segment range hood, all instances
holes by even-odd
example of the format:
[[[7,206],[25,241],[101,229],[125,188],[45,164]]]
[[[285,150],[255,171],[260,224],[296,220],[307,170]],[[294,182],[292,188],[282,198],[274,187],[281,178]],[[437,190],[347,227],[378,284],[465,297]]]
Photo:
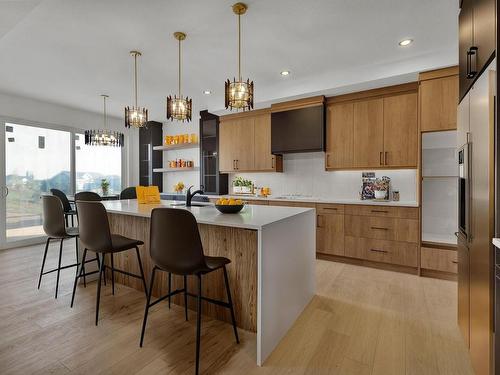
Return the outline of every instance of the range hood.
[[[280,103],[271,107],[271,150],[273,154],[277,154],[309,152],[325,151],[325,116],[324,97],[321,96],[299,101],[284,103]]]

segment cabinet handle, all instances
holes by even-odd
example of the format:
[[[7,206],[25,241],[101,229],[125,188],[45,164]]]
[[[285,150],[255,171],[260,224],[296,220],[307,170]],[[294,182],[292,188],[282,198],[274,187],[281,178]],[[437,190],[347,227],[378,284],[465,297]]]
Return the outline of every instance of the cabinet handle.
[[[337,210],[337,208],[333,207],[323,207],[324,210]]]
[[[272,169],[276,168],[275,167],[275,157],[272,157]]]
[[[478,48],[474,46],[471,46],[467,52],[468,74],[467,72],[466,78],[470,79],[474,78],[477,73],[476,67],[477,65],[477,54]],[[475,58],[474,69],[472,69],[472,55]]]
[[[238,166],[238,159],[235,160],[235,164],[237,171],[239,169]]]
[[[376,213],[388,213],[388,211],[384,210],[371,210],[371,212]]]
[[[381,150],[379,158],[379,164],[382,165],[383,165],[383,153]]]
[[[233,170],[236,170],[236,160],[233,160]]]
[[[373,248],[369,250],[373,252],[384,253],[388,253],[388,252],[387,250],[373,249]]]
[[[458,264],[458,261],[452,261],[453,264]]]
[[[326,153],[326,167],[329,167],[329,155],[330,157],[329,153]]]
[[[385,151],[384,156],[384,165],[388,165],[388,153],[389,152]]]
[[[389,230],[389,228],[381,227],[377,227],[371,226],[371,229],[380,230],[385,230],[385,231]]]

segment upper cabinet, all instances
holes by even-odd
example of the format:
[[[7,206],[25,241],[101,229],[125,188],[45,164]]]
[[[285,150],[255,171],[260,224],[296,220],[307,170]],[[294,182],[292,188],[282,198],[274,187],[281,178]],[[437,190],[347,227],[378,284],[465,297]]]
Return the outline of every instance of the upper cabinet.
[[[496,30],[495,23],[496,7],[495,0],[462,0],[459,18],[459,46],[460,94],[459,96],[461,100],[469,89],[475,80],[486,66],[495,52],[495,38]]]
[[[374,168],[416,168],[418,156],[417,145],[418,135],[417,112],[417,84],[413,83],[366,91],[330,98],[327,108],[327,150],[325,160],[327,170]]]
[[[420,83],[419,87],[420,103],[420,127],[422,132],[434,131],[455,130],[457,126],[457,111],[459,87],[458,72],[458,67],[453,67],[422,73],[419,76]]]
[[[255,110],[257,111],[246,112],[223,116],[220,117],[219,134],[219,167],[220,172],[254,172],[269,171],[282,172],[282,166],[281,156],[276,156],[271,154],[271,116],[269,110]]]

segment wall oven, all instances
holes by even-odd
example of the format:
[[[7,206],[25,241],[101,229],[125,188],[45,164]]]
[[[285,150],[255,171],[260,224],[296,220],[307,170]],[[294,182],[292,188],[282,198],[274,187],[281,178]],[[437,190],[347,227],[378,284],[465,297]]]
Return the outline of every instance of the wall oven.
[[[458,221],[460,234],[469,242],[473,239],[471,237],[470,206],[471,202],[470,197],[471,197],[470,184],[471,173],[470,166],[470,160],[471,144],[467,143],[458,150],[459,175],[458,196],[459,197],[458,208],[459,219]]]

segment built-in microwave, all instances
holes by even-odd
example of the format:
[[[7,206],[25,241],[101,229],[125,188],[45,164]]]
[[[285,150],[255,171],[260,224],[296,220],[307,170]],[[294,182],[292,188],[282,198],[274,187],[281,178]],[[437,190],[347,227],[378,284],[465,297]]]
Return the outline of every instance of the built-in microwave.
[[[471,241],[470,228],[470,186],[470,155],[471,147],[469,142],[459,149],[458,154],[459,173],[458,196],[459,201],[458,204],[458,221],[459,231],[467,240],[469,242]]]

